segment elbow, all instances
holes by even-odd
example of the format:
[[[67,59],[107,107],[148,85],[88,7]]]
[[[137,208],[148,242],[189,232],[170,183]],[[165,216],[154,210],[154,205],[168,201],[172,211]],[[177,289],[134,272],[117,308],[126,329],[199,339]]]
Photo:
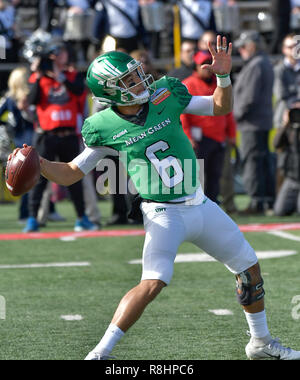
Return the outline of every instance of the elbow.
[[[62,178],[59,184],[66,187],[72,186],[74,184],[78,182],[82,179],[82,177],[74,176],[69,176],[71,177],[67,177],[63,179]]]
[[[67,178],[63,179],[59,178],[60,179],[56,178],[46,175],[48,174],[41,173],[46,179],[54,183],[55,183],[60,186],[68,187],[72,185],[76,182],[78,182]]]
[[[65,179],[61,181],[60,181],[59,185],[66,187],[68,187],[72,185],[78,181],[76,181]]]
[[[84,173],[79,169],[78,169],[76,165],[72,165],[72,163],[69,163],[68,166],[69,170],[71,167],[71,171],[68,171],[65,176],[62,180],[64,182],[63,185],[64,186],[68,187],[82,180],[84,176]]]

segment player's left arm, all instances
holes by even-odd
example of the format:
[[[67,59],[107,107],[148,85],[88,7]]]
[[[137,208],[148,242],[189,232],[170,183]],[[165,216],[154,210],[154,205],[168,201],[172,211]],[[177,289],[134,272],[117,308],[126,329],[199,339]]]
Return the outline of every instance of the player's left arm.
[[[217,77],[217,87],[213,95],[213,114],[216,116],[225,115],[232,111],[233,103],[232,87],[230,78],[230,74],[232,66],[232,43],[227,44],[227,39],[218,35],[217,38],[217,45],[215,50],[211,43],[208,43],[208,47],[210,52],[212,56],[212,63],[203,65],[202,67],[214,73]]]

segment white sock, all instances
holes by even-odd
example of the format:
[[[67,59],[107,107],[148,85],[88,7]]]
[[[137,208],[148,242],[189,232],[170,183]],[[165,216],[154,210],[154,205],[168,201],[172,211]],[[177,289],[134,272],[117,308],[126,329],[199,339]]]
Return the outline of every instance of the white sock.
[[[262,338],[266,337],[270,335],[267,324],[266,314],[265,311],[260,312],[256,313],[249,313],[245,311],[244,311],[246,318],[247,321],[249,326],[251,337],[258,338]]]
[[[123,336],[125,333],[119,328],[115,325],[114,324],[110,324],[103,337],[99,343],[95,348],[93,351],[95,351],[99,353],[104,356],[108,356],[111,352],[114,347],[117,343]]]

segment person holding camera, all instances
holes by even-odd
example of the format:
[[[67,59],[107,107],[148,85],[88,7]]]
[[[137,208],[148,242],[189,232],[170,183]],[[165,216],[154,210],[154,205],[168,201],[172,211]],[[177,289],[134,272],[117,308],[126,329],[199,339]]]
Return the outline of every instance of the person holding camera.
[[[300,99],[300,89],[299,85],[300,81],[300,60],[297,51],[297,36],[294,32],[286,35],[282,44],[282,56],[279,62],[274,66],[274,83],[273,94],[275,98],[274,117],[274,125],[276,129],[282,126],[284,113],[287,108],[287,103],[292,99]]]
[[[68,68],[68,52],[65,46],[60,42],[50,41],[34,51],[36,56],[33,65],[31,66],[34,71],[28,80],[31,85],[31,89],[28,97],[30,104],[35,104],[38,120],[38,124],[35,133],[33,144],[36,148],[39,154],[47,157],[54,160],[57,156],[61,161],[71,160],[78,155],[80,151],[79,140],[77,134],[77,118],[80,113],[80,97],[85,92],[85,87],[83,79],[79,73],[73,68]],[[96,230],[97,226],[89,221],[85,213],[85,208],[82,183],[81,181],[69,187],[69,191],[71,199],[75,207],[77,218],[75,226],[75,231],[80,231],[84,229],[91,230]],[[29,194],[29,212],[30,216],[27,222],[24,232],[38,231],[39,227],[37,220],[37,216],[43,194],[48,182],[42,175],[38,183]]]
[[[284,155],[284,164],[282,170],[283,170],[284,180],[276,199],[274,206],[274,214],[280,216],[290,215],[295,212],[300,213],[300,99],[295,102],[291,102],[284,116],[284,123],[282,127],[278,129],[278,131],[274,139],[274,147]]]

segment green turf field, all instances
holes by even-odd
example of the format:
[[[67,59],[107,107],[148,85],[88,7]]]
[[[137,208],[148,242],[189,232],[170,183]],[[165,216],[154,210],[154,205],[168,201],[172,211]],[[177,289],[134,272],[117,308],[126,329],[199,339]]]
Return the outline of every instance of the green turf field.
[[[141,264],[128,264],[129,260],[141,259],[143,236],[127,237],[78,238],[74,241],[62,241],[58,239],[34,240],[0,241],[0,317],[5,318],[0,320],[0,360],[17,359],[36,359],[81,360],[99,341],[106,329],[121,297],[140,280]],[[244,348],[250,338],[246,335],[247,325],[241,308],[236,302],[234,277],[221,264],[213,262],[176,263],[173,281],[148,308],[138,322],[117,345],[112,354],[119,359],[180,359],[245,359]],[[300,240],[300,231],[284,231],[299,241],[272,235],[266,232],[246,232],[245,236],[257,251],[294,251],[294,255],[285,257],[264,259],[260,261],[262,271],[265,282],[267,315],[272,335],[280,337],[284,344],[300,350]],[[17,206],[0,204],[0,234],[21,231],[22,227],[16,223]],[[58,209],[68,220],[63,223],[50,224],[42,231],[72,230],[74,222],[73,207],[67,202],[58,204]],[[235,218],[238,224],[254,223],[299,222],[299,217],[293,216],[288,218],[265,217]],[[12,265],[70,263],[89,263],[85,266],[63,267],[21,268],[2,267]],[[99,202],[104,222],[111,212],[110,202]],[[179,253],[198,253],[199,249],[187,243],[180,247]],[[230,315],[216,315],[210,310],[229,309]],[[66,315],[80,316],[81,320],[67,321],[61,318]],[[246,201],[241,197],[240,204]],[[4,309],[3,299],[7,303]]]

